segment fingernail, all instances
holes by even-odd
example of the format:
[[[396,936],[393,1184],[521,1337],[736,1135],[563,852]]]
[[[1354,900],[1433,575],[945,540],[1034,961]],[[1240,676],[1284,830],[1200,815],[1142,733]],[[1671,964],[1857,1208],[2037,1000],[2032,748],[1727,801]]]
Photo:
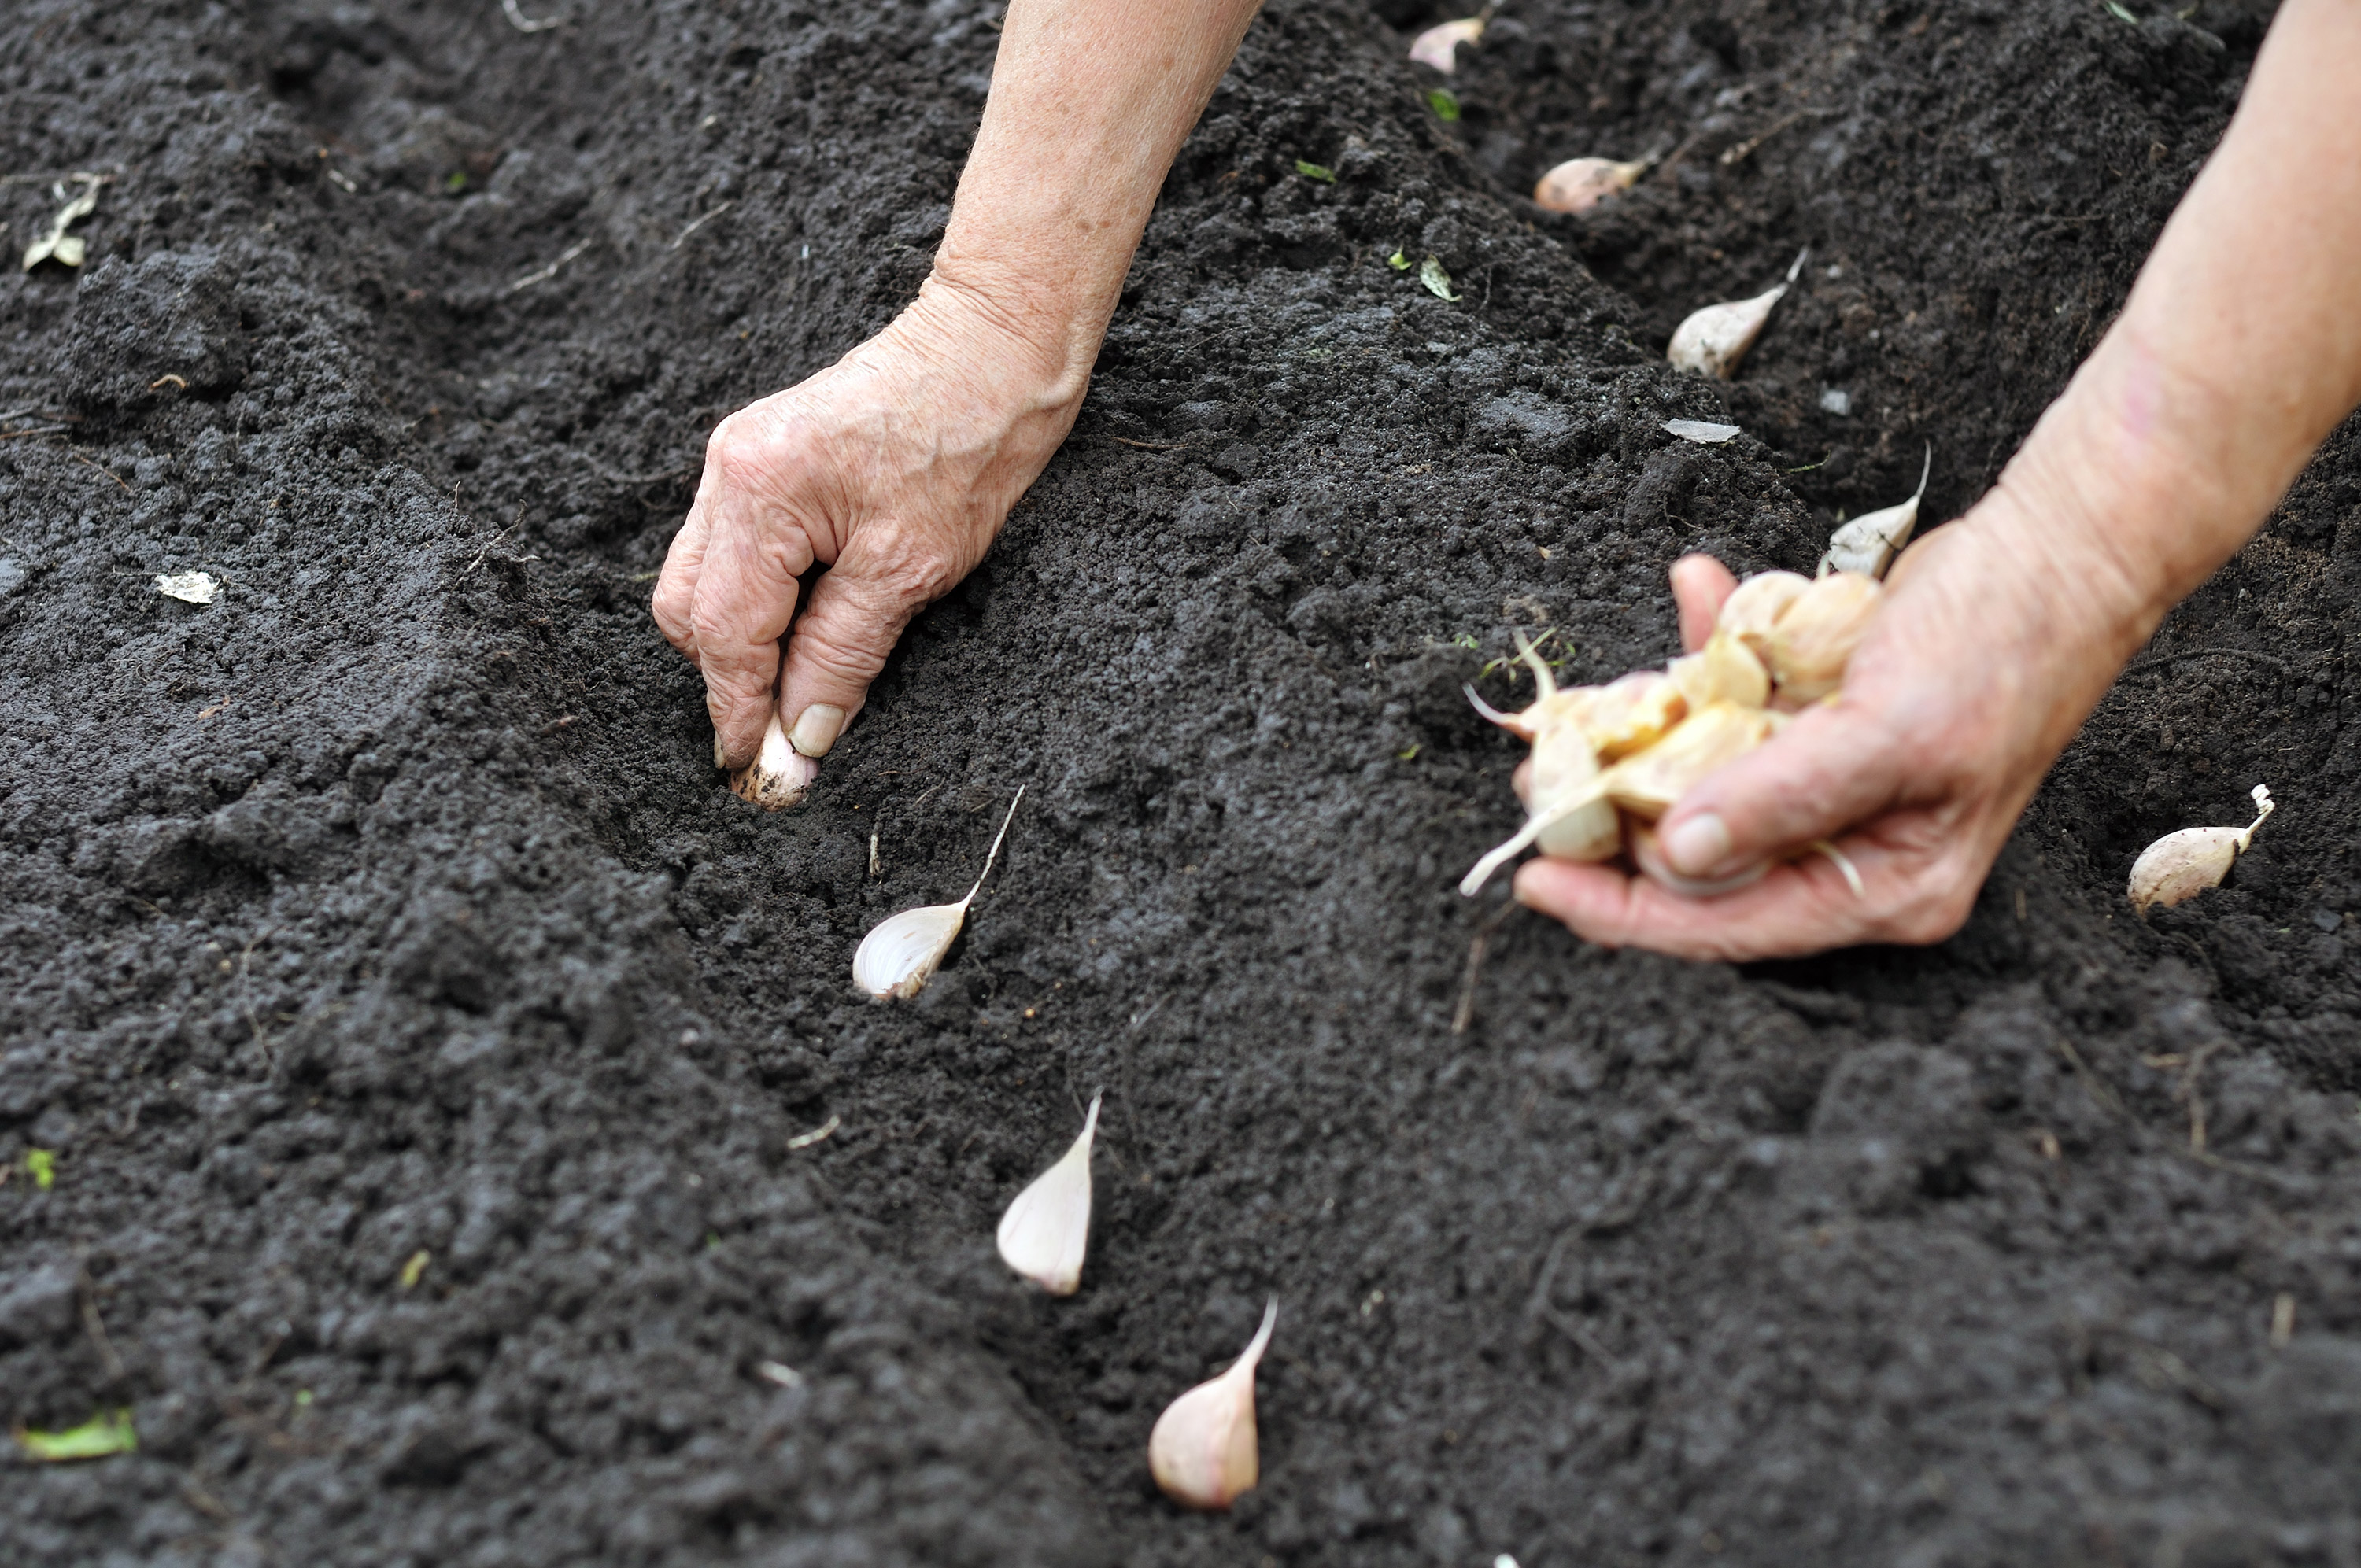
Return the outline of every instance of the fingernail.
[[[1730,855],[1731,837],[1725,822],[1717,815],[1707,813],[1689,817],[1664,836],[1661,846],[1673,870],[1683,876],[1702,877],[1712,872]]]
[[[832,705],[815,704],[806,707],[796,721],[788,737],[791,746],[799,753],[809,758],[824,757],[832,747],[845,723],[844,708]]]
[[[716,769],[726,770],[728,765],[726,750],[723,739],[717,729],[713,738],[713,759]]]

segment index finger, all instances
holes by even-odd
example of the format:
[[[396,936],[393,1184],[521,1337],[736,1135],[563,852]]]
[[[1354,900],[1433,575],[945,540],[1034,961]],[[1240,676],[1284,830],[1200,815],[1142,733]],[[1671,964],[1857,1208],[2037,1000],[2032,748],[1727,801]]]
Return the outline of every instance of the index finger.
[[[690,619],[717,741],[717,753],[728,767],[743,766],[758,753],[772,713],[781,657],[780,641],[792,620],[799,595],[799,576],[812,565],[812,552],[799,527],[761,527],[743,491],[718,485],[708,509],[709,528]]]

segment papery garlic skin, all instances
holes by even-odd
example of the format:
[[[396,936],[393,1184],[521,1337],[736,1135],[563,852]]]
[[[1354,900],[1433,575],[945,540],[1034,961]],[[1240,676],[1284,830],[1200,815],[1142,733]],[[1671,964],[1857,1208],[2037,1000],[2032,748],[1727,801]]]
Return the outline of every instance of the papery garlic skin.
[[[1447,74],[1455,71],[1455,48],[1463,43],[1472,46],[1480,40],[1488,17],[1478,16],[1441,24],[1424,30],[1413,40],[1408,58]]]
[[[1808,250],[1799,255],[1781,284],[1752,299],[1712,304],[1692,313],[1678,325],[1668,346],[1668,359],[1675,368],[1724,380],[1730,379],[1763,329],[1774,306],[1796,280]]]
[[[1813,579],[1793,572],[1773,571],[1758,574],[1741,582],[1724,602],[1717,617],[1716,629],[1735,637],[1767,665],[1772,631],[1778,619],[1811,585]]]
[[[1088,1109],[1083,1130],[1064,1156],[1022,1191],[1005,1212],[996,1234],[998,1251],[1011,1268],[1054,1296],[1068,1296],[1077,1290],[1085,1255],[1092,1201],[1090,1164],[1102,1097],[1094,1096]]]
[[[2174,906],[2221,883],[2251,842],[2254,832],[2277,807],[2266,786],[2258,785],[2251,794],[2259,814],[2246,828],[2202,828],[2180,830],[2158,839],[2143,851],[2133,866],[2126,893],[2137,914],[2144,916],[2154,905]]]
[[[1149,1437],[1149,1464],[1158,1485],[1170,1497],[1187,1507],[1210,1510],[1227,1508],[1237,1497],[1254,1488],[1258,1479],[1258,1446],[1254,1398],[1254,1373],[1270,1341],[1277,1312],[1275,1298],[1268,1304],[1259,1330],[1238,1360],[1225,1373],[1182,1394],[1160,1415]]]
[[[1768,641],[1767,662],[1781,696],[1795,705],[1808,705],[1839,690],[1848,663],[1883,600],[1882,584],[1866,573],[1844,571],[1820,577],[1789,605],[1773,624]]]
[[[1855,571],[1882,579],[1894,556],[1907,543],[1914,531],[1927,479],[1931,472],[1931,446],[1929,443],[1917,488],[1906,501],[1850,520],[1835,531],[1818,566],[1822,576],[1835,571]]]
[[[1532,200],[1545,210],[1567,214],[1581,214],[1590,210],[1605,198],[1631,188],[1650,166],[1646,159],[1624,162],[1587,156],[1565,161],[1549,170],[1535,185]]]
[[[730,782],[731,793],[769,811],[800,806],[820,769],[818,762],[795,751],[774,710],[767,724],[760,751],[753,763],[732,773]]]

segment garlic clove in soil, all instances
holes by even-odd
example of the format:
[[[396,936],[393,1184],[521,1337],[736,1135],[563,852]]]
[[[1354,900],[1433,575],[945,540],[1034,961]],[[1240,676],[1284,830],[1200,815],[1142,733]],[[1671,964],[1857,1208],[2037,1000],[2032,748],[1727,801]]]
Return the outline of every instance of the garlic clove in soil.
[[[1677,369],[1729,380],[1763,330],[1774,306],[1797,279],[1807,254],[1807,250],[1799,254],[1781,284],[1752,299],[1712,304],[1691,313],[1675,331],[1668,350],[1668,360]]]
[[[1631,187],[1650,166],[1648,159],[1621,162],[1601,158],[1588,157],[1565,160],[1548,170],[1536,184],[1532,200],[1545,210],[1567,214],[1586,213],[1604,199]]]
[[[1791,604],[1811,587],[1812,579],[1794,572],[1773,571],[1758,574],[1742,581],[1724,602],[1716,620],[1717,630],[1730,632],[1759,658],[1767,661],[1773,627]]]
[[[2144,916],[2153,905],[2173,906],[2222,882],[2240,854],[2249,846],[2255,831],[2276,808],[2267,786],[2257,785],[2251,795],[2258,814],[2246,828],[2203,828],[2180,830],[2158,839],[2143,851],[2133,866],[2126,893],[2136,912]]]
[[[965,915],[991,870],[1025,790],[1020,785],[988,853],[985,867],[966,896],[955,904],[919,907],[893,916],[867,933],[853,957],[852,970],[856,984],[876,1000],[914,997],[929,981],[962,927]]]
[[[1744,707],[1762,708],[1770,701],[1770,676],[1762,661],[1738,638],[1727,630],[1718,628],[1699,652],[1672,661],[1666,671],[1671,683],[1682,695],[1687,709],[1694,712],[1716,701],[1729,701]]]
[[[1088,1108],[1084,1128],[1065,1155],[1023,1190],[1006,1210],[997,1231],[997,1249],[1010,1267],[1056,1297],[1075,1292],[1084,1259],[1092,1201],[1090,1162],[1102,1098],[1094,1096]]]
[[[1473,46],[1480,39],[1488,18],[1484,15],[1440,24],[1424,30],[1414,40],[1408,54],[1411,60],[1428,65],[1447,75],[1455,71],[1456,47],[1463,43]]]
[[[1241,1494],[1253,1489],[1258,1480],[1258,1449],[1254,1395],[1255,1371],[1271,1338],[1277,1310],[1275,1297],[1268,1304],[1259,1330],[1238,1360],[1220,1376],[1190,1389],[1166,1409],[1152,1430],[1148,1460],[1158,1485],[1170,1498],[1199,1509],[1225,1509]]]
[[[1849,521],[1835,531],[1818,566],[1822,576],[1836,571],[1856,571],[1882,579],[1894,556],[1909,541],[1917,521],[1919,507],[1931,468],[1931,446],[1928,443],[1918,488],[1906,501]]]
[[[818,762],[795,751],[774,710],[768,722],[756,761],[731,774],[730,790],[741,798],[770,811],[799,806],[818,773]],[[717,736],[716,748],[718,759],[720,746]]]
[[[1848,663],[1883,599],[1882,586],[1876,577],[1859,571],[1838,571],[1818,578],[1796,597],[1773,624],[1768,641],[1767,662],[1781,696],[1795,705],[1808,705],[1839,690]]]

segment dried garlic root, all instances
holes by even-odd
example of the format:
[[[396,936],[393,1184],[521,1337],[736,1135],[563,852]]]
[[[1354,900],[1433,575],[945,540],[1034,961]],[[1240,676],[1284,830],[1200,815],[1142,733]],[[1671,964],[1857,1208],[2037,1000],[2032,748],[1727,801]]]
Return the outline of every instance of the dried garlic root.
[[[2257,785],[2250,794],[2258,814],[2246,828],[2202,828],[2180,830],[2159,839],[2141,853],[2133,866],[2126,893],[2136,912],[2144,916],[2153,905],[2173,906],[2223,883],[2237,858],[2249,847],[2254,832],[2276,809],[2267,785]]]
[[[1780,285],[1752,299],[1712,304],[1691,313],[1676,329],[1668,346],[1668,359],[1675,368],[1725,380],[1732,378],[1740,363],[1760,335],[1775,304],[1795,281],[1809,252],[1800,252]]]
[[[1519,653],[1535,674],[1537,699],[1516,715],[1494,711],[1469,687],[1467,697],[1483,716],[1533,746],[1526,822],[1517,834],[1479,859],[1459,886],[1472,896],[1496,871],[1531,846],[1554,858],[1596,862],[1627,850],[1639,872],[1672,891],[1699,897],[1731,891],[1763,875],[1762,867],[1724,881],[1705,883],[1675,874],[1657,849],[1652,824],[1697,784],[1779,732],[1795,710],[1833,695],[1883,595],[1880,582],[1865,572],[1834,571],[1815,580],[1787,571],[1761,574],[1741,584],[1725,602],[1704,648],[1672,661],[1664,672],[1639,671],[1606,685],[1563,688],[1520,633]],[[1810,846],[1831,860],[1858,897],[1864,891],[1858,871],[1833,843]]]

